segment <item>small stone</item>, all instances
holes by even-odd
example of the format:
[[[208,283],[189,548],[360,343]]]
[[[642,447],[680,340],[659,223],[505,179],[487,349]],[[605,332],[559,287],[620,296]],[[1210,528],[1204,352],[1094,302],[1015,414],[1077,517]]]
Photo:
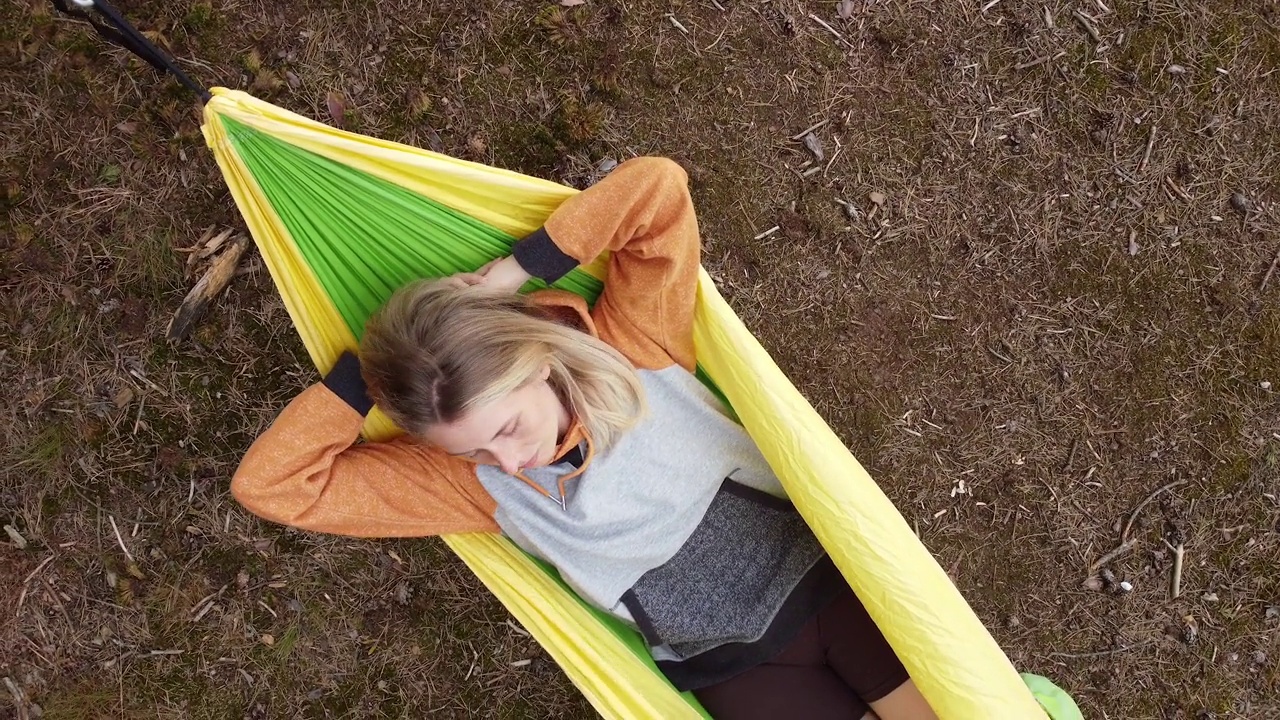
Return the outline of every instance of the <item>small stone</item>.
[[[1169,74],[1176,75],[1184,75],[1187,71],[1185,67],[1181,65],[1175,64],[1171,64],[1165,69]]]
[[[1227,662],[1233,664],[1239,661],[1239,654],[1235,652],[1231,652],[1226,655]]]
[[[886,201],[886,197],[882,192],[874,191],[868,194],[868,199],[874,204],[881,207]]]
[[[1202,600],[1206,602],[1218,602],[1220,597],[1215,593],[1206,593],[1202,595]]]
[[[1250,199],[1240,192],[1236,192],[1231,195],[1229,203],[1232,208],[1242,215],[1246,215],[1253,211],[1254,205]]]
[[[1265,651],[1261,650],[1258,650],[1253,653],[1252,658],[1254,664],[1259,665],[1265,665],[1267,661],[1267,655]]]
[[[1273,605],[1268,607],[1265,612],[1265,619],[1272,620],[1280,619],[1280,606]]]
[[[1261,389],[1266,390],[1270,390],[1272,385],[1271,381],[1261,381],[1260,384]]]
[[[1121,593],[1127,593],[1133,591],[1133,585],[1128,581],[1121,581],[1118,586]]]
[[[273,646],[275,642],[275,638],[270,634],[264,634],[259,637],[263,643],[269,646]]]

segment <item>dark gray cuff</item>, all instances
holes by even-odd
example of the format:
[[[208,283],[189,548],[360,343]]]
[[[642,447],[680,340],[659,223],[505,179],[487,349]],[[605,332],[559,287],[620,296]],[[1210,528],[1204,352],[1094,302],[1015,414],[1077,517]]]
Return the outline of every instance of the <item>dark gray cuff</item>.
[[[579,262],[574,258],[566,254],[557,246],[544,228],[540,228],[516,243],[513,248],[512,254],[523,269],[531,275],[548,283],[553,283],[578,266]]]
[[[367,394],[367,388],[360,371],[359,358],[353,353],[346,350],[323,380],[323,384],[341,399],[363,416],[367,416],[374,404]]]

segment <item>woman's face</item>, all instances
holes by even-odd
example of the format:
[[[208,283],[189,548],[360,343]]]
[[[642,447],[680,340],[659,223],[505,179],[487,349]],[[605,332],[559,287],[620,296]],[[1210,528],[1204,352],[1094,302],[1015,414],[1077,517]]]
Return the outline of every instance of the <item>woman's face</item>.
[[[455,422],[431,426],[426,432],[424,439],[451,454],[469,459],[481,464],[500,466],[506,473],[513,474],[524,468],[544,466],[554,461],[560,437],[567,431],[570,420],[568,411],[548,381],[550,367],[545,367],[541,373],[504,397],[472,410]]]

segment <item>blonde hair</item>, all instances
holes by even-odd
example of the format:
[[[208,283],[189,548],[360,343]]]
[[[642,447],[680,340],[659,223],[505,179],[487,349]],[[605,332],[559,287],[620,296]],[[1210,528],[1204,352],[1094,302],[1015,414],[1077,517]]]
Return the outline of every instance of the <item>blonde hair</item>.
[[[550,369],[549,382],[572,414],[580,420],[597,451],[608,447],[637,421],[644,410],[643,391],[633,367],[618,351],[591,335],[552,321],[545,312],[520,295],[494,292],[482,286],[460,287],[442,280],[419,280],[399,290],[367,321],[359,352],[362,371],[371,399],[406,432],[421,437],[432,424],[454,422],[471,410],[502,398],[536,377],[546,364]]]

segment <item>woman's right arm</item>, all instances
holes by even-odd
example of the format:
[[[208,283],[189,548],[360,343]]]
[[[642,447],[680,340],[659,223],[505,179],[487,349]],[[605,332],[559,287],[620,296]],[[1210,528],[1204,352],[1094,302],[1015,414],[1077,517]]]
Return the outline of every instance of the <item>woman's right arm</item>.
[[[231,492],[247,509],[268,520],[304,529],[351,536],[376,537],[423,536],[462,532],[499,531],[493,516],[496,504],[480,484],[472,464],[404,439],[355,445],[370,407],[355,355],[345,354],[321,383],[310,387],[293,400],[247,452],[232,481]]]

